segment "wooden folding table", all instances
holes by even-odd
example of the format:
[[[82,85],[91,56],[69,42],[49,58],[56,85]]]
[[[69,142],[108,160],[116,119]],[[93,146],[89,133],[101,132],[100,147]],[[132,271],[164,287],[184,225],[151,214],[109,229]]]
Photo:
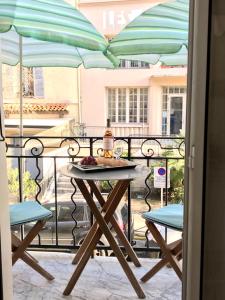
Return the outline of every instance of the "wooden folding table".
[[[127,277],[139,298],[145,298],[145,295],[138,281],[134,275],[119,246],[112,234],[109,225],[110,222],[131,260],[136,267],[141,267],[140,263],[133,249],[118,224],[114,215],[115,211],[128,187],[132,180],[139,177],[146,177],[148,172],[146,168],[141,168],[117,170],[100,172],[85,173],[76,169],[70,165],[69,165],[61,169],[62,174],[74,179],[83,196],[91,210],[95,219],[95,221],[88,233],[77,253],[73,261],[73,264],[77,264],[76,268],[63,294],[65,295],[69,295],[73,289],[98,242],[103,233],[108,241]],[[101,181],[103,180],[115,180],[116,184],[105,201],[96,184],[96,181]],[[96,204],[94,197],[95,196],[99,203],[101,208],[101,211]]]

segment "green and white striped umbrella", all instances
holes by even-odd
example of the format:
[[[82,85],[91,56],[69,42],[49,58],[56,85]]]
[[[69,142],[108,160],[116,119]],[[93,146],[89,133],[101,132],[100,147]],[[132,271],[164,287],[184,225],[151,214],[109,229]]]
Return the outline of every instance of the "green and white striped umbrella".
[[[77,67],[82,64],[87,68],[92,67],[114,68],[120,62],[107,49],[108,43],[104,38],[85,17],[76,9],[62,0],[0,0],[0,24],[1,52],[2,62],[12,65],[16,64],[20,61],[21,42],[20,35],[22,39],[23,66],[54,66]]]
[[[42,41],[31,38],[26,38],[22,38],[22,62],[23,66],[28,67],[72,67],[76,68],[83,64],[84,68],[114,68],[114,64],[116,64],[116,60],[110,59],[104,55],[102,51],[96,51],[84,49],[64,44]],[[0,55],[2,63],[14,66],[20,62],[20,44],[21,40],[17,33],[13,29],[8,32],[0,34]]]
[[[177,53],[181,51],[177,58],[180,60],[185,51],[180,49],[185,46],[187,49],[188,42],[189,0],[178,0],[176,1],[160,4],[146,11],[136,18],[130,23],[117,35],[111,40],[109,48],[110,52],[119,58],[128,59],[141,60],[155,63],[162,58],[166,65],[170,59],[172,64],[172,56],[168,57],[167,55]]]
[[[167,66],[176,66],[187,65],[187,56],[188,54],[186,46],[183,46],[177,53],[171,54],[167,54],[160,55],[154,54],[150,54],[130,55],[124,55],[118,56],[119,59],[134,60],[146,62],[153,65],[159,62],[161,62],[162,65]]]

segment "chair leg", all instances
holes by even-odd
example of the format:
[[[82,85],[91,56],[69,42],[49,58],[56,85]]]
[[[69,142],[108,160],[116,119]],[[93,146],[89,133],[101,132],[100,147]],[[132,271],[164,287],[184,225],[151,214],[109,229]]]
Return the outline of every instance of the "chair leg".
[[[43,227],[45,225],[46,221],[41,220],[40,222],[39,220],[29,232],[26,236],[24,240],[23,240],[18,248],[13,252],[12,259],[12,264],[14,265],[15,263],[21,256],[25,250],[30,244],[39,232]],[[16,238],[14,237],[16,236],[12,235],[12,240]]]
[[[39,263],[39,261],[29,253],[26,251],[25,252],[34,262]]]
[[[182,280],[182,271],[179,262],[182,251],[182,239],[179,240],[169,245],[167,245],[162,236],[153,222],[147,221],[146,220],[146,224],[149,230],[158,244],[164,256],[161,261],[155,265],[152,269],[141,278],[141,280],[145,282],[148,280],[159,271],[162,267],[168,263],[169,263],[176,273],[178,277]]]
[[[20,258],[27,264],[41,275],[48,280],[52,280],[55,278],[54,277],[41,267],[36,259],[31,255],[25,251],[25,250],[40,230],[44,225],[46,221],[38,221],[35,225],[27,235],[23,241],[20,240],[16,235],[12,234],[12,253],[13,251],[12,258],[12,264],[14,265],[16,261]]]
[[[150,270],[141,278],[141,281],[146,282],[152,277],[163,267],[167,264],[168,260],[164,258],[162,259]]]
[[[54,277],[44,269],[37,263],[26,254],[28,253],[24,253],[21,258],[25,263],[26,263],[32,268],[45,278],[50,281],[54,279]]]

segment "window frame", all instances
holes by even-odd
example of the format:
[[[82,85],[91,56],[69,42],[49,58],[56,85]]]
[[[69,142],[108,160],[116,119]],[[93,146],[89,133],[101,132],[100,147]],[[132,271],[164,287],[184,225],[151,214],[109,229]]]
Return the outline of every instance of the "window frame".
[[[23,67],[23,97],[30,98],[44,98],[44,81],[43,68],[41,67]]]
[[[130,124],[143,124],[148,125],[149,121],[149,86],[144,86],[138,87],[107,87],[106,90],[107,112],[107,116],[111,119],[111,123]],[[136,107],[134,102],[133,110],[136,110],[136,114],[133,115],[134,119],[136,116],[136,121],[130,122],[130,113],[131,105],[130,98],[132,89],[134,92],[136,89],[136,96],[137,100]],[[121,121],[120,110],[121,108],[119,104],[119,100],[120,96],[119,94],[120,90],[125,96],[125,114],[122,115],[123,116],[125,115],[125,121]],[[113,106],[110,102],[112,95],[112,90],[115,95],[115,102]],[[115,115],[112,114],[112,110],[114,112],[115,109]],[[148,97],[145,99],[146,95]],[[141,107],[141,102],[142,104],[142,109]],[[141,110],[143,111],[141,115]],[[142,121],[140,121],[141,119],[142,117]]]

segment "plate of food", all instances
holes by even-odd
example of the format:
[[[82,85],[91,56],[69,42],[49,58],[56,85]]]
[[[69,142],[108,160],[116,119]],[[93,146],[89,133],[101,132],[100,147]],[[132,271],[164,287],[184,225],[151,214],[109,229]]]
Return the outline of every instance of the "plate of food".
[[[100,157],[96,158],[92,156],[88,156],[83,158],[78,162],[75,162],[71,163],[75,168],[81,171],[86,172],[107,171],[111,170],[128,169],[132,169],[136,167],[136,165],[134,162],[123,159],[108,158]]]

